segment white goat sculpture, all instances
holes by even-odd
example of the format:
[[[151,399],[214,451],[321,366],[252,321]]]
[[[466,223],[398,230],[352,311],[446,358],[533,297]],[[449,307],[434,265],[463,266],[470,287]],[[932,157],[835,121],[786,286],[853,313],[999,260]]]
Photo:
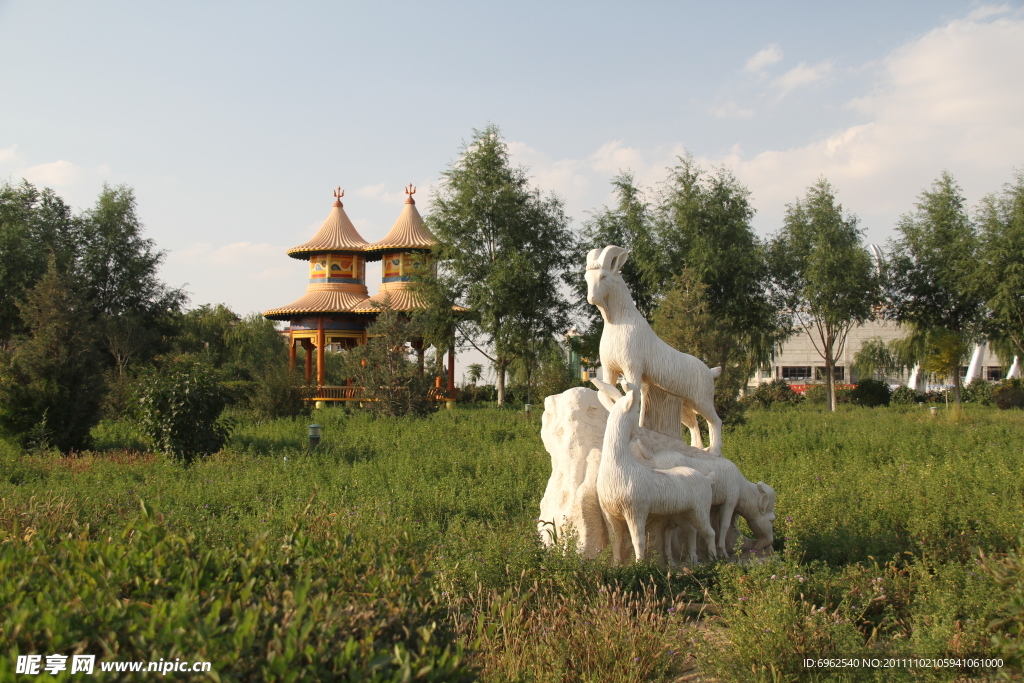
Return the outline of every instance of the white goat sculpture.
[[[708,559],[715,560],[715,532],[710,523],[710,512],[715,475],[707,476],[691,468],[680,467],[664,470],[652,469],[636,461],[630,452],[630,443],[639,434],[639,401],[635,386],[629,386],[625,395],[615,403],[607,422],[597,480],[597,490],[602,512],[611,531],[612,558],[617,564],[623,560],[627,535],[632,539],[636,561],[646,559],[646,533],[648,516],[664,518],[681,526],[688,523],[707,541]],[[691,559],[697,559],[692,543],[690,549]]]
[[[605,324],[600,343],[600,360],[605,372],[605,381],[615,384],[621,372],[627,383],[643,387],[644,425],[678,438],[678,431],[674,434],[665,431],[664,414],[660,425],[648,425],[648,415],[657,415],[678,405],[671,397],[681,398],[681,411],[673,419],[677,431],[680,420],[689,428],[692,446],[701,447],[702,443],[695,413],[704,417],[709,424],[710,438],[709,452],[721,455],[722,423],[714,407],[714,380],[721,372],[720,368],[710,369],[699,359],[674,349],[658,337],[636,307],[620,272],[628,256],[628,250],[612,245],[600,250],[592,250],[588,256],[585,276],[588,284],[588,303],[598,306]]]
[[[652,454],[646,451],[640,442],[631,445],[633,457],[649,467],[662,470],[678,467],[691,468],[711,477],[712,473],[716,476],[712,500],[713,511],[712,518],[717,520],[716,533],[718,552],[724,559],[729,557],[731,548],[727,548],[727,539],[736,513],[746,520],[757,541],[753,548],[755,552],[773,544],[775,490],[763,482],[751,483],[733,462],[723,457],[708,457],[699,451],[692,451],[696,456],[672,450],[659,451]],[[621,398],[621,394],[617,388],[601,380],[591,379],[599,393],[599,400],[610,412]],[[691,557],[695,550],[694,528],[683,525],[683,530]],[[672,544],[668,542],[673,533],[673,529],[667,529],[665,555],[672,559]]]

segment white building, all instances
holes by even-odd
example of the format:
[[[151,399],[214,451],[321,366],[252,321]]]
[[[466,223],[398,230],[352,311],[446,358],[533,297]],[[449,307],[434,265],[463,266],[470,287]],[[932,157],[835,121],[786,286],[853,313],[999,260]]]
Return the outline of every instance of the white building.
[[[777,379],[785,380],[801,392],[806,385],[825,382],[826,375],[823,359],[816,349],[809,335],[801,330],[788,339],[778,350],[770,370],[758,370],[747,385],[752,388],[761,383]],[[851,329],[842,353],[836,359],[835,377],[838,384],[853,384],[860,378],[852,369],[854,358],[866,341],[873,338],[880,338],[887,342],[905,336],[906,332],[893,322],[880,320],[866,323]],[[965,383],[980,377],[992,381],[998,381],[1004,378],[1004,371],[999,359],[986,345],[979,345],[974,351],[970,364],[961,368],[961,376]],[[887,375],[884,380],[892,386],[913,383],[919,391],[941,388],[935,376],[927,377],[922,373],[904,371],[896,375]]]

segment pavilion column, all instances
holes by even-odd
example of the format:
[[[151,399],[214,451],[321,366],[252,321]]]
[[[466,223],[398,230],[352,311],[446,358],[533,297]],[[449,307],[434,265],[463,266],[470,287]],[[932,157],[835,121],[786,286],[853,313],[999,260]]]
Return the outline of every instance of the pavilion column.
[[[294,334],[290,324],[289,329],[289,365],[290,371],[294,372],[296,363],[296,352]]]
[[[305,338],[300,340],[305,353],[305,380],[307,384],[311,382],[312,376],[312,345],[309,339]]]
[[[325,378],[325,342],[324,321],[323,316],[318,316],[317,347],[317,386],[323,386]]]
[[[421,345],[417,352],[419,375],[423,377],[425,369],[424,356],[425,352]]]

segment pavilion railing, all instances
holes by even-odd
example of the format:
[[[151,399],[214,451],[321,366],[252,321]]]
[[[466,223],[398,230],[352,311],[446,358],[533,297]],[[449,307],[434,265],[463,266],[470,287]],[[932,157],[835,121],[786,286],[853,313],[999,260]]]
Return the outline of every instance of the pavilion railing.
[[[325,386],[316,387],[306,400],[315,401],[368,401],[372,399],[363,398],[364,388],[359,386]],[[455,400],[459,389],[449,390],[445,388],[435,387],[428,390],[428,399],[440,401]]]

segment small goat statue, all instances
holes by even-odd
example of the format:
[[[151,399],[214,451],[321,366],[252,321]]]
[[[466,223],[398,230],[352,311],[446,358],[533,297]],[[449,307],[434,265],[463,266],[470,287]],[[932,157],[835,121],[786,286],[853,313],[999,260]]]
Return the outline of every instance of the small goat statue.
[[[615,403],[608,417],[596,485],[602,513],[611,532],[612,557],[614,562],[622,563],[626,549],[626,539],[631,537],[636,561],[646,560],[648,517],[680,526],[691,527],[706,541],[708,559],[714,561],[716,557],[716,537],[709,518],[716,474],[707,475],[688,467],[674,467],[670,469],[652,469],[636,461],[630,451],[630,444],[639,434],[639,408],[637,387],[626,385],[626,394]],[[689,545],[691,562],[697,559],[695,545]]]
[[[721,455],[722,423],[714,407],[714,380],[721,372],[720,368],[710,369],[699,359],[674,349],[658,337],[636,307],[620,272],[628,257],[628,250],[612,245],[601,250],[593,249],[588,256],[585,276],[588,286],[587,302],[599,308],[605,324],[600,343],[600,362],[605,371],[605,381],[614,384],[621,372],[626,382],[642,388],[644,408],[641,423],[645,426],[678,438],[678,426],[681,420],[690,430],[692,446],[702,447],[702,440],[694,412],[705,418],[709,425],[710,437],[709,452]],[[666,412],[670,413],[676,432],[672,435],[665,427]],[[652,414],[661,424],[649,424]],[[681,404],[680,413],[673,409]]]
[[[653,469],[667,470],[676,467],[692,468],[708,476],[715,475],[712,503],[712,523],[715,528],[718,552],[722,558],[729,558],[732,548],[728,547],[730,529],[737,514],[745,519],[751,530],[755,535],[756,541],[748,550],[756,552],[773,544],[773,529],[775,497],[775,490],[764,482],[751,483],[733,462],[723,457],[705,457],[698,451],[692,451],[688,454],[673,450],[663,450],[650,454],[638,440],[630,444],[632,454],[637,461]],[[600,380],[592,379],[592,383],[597,387],[601,404],[610,412],[621,398],[621,393],[614,387]],[[695,529],[683,524],[688,549],[692,555],[696,550]],[[672,559],[671,543],[667,543],[666,557]],[[669,532],[666,539],[675,535]]]

